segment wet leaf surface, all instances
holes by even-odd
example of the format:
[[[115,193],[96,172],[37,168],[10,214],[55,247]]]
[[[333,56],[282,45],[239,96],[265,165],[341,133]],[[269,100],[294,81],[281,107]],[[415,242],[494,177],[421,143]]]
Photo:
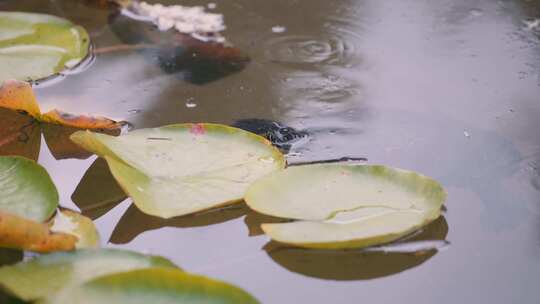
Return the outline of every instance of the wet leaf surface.
[[[24,300],[34,300],[55,295],[59,293],[100,276],[112,273],[151,267],[177,268],[171,262],[163,258],[155,256],[148,256],[128,251],[108,249],[88,249],[65,253],[56,253],[42,256],[14,265],[0,268],[0,284],[12,294]]]
[[[151,268],[113,274],[95,279],[69,291],[53,301],[48,301],[44,303],[59,304],[89,304],[110,302],[120,304],[127,303],[134,304],[153,303],[160,304],[185,303],[232,304],[243,303],[247,304],[258,303],[256,299],[244,291],[235,286],[201,276],[189,274],[178,270],[159,268]]]
[[[274,216],[300,220],[293,222],[261,225],[263,231],[275,241],[310,248],[324,248],[331,249],[364,247],[394,241],[414,231],[438,218],[446,196],[444,189],[435,181],[427,177],[408,171],[381,166],[328,164],[291,167],[285,170],[275,172],[255,182],[248,190],[245,199],[248,206],[258,212]]]
[[[49,175],[45,169],[33,161],[22,157],[16,157],[0,156],[0,212],[9,213],[28,220],[39,222],[43,222],[50,218],[55,211],[58,205],[59,196],[55,186]],[[5,228],[10,226],[0,223]]]
[[[283,155],[263,138],[251,133],[238,129],[222,125],[210,124],[180,124],[151,129],[140,129],[123,136],[115,137],[89,132],[77,132],[71,137],[74,142],[106,159],[113,175],[122,187],[133,199],[138,208],[146,214],[167,218],[189,214],[238,202],[242,199],[248,186],[255,180],[270,172],[281,169],[286,165]]]
[[[76,26],[68,20],[50,15],[32,13],[12,12],[0,12],[0,57],[0,65],[4,68],[0,69],[0,83],[9,79],[15,79],[23,81],[34,81],[46,78],[75,66],[88,55],[90,40],[87,33],[82,27]]]

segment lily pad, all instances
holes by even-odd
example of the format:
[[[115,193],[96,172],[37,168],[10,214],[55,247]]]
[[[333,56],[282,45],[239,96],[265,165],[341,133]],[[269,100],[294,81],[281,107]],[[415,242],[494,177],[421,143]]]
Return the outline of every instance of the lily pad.
[[[43,222],[50,218],[58,205],[59,196],[55,186],[49,175],[45,169],[33,161],[25,158],[16,156],[10,157],[0,156],[0,212],[7,212],[29,220]]]
[[[256,299],[244,291],[232,285],[201,276],[189,274],[178,270],[161,268],[151,268],[113,274],[95,279],[69,291],[61,296],[45,303],[56,304],[92,304],[113,303],[145,304],[149,303],[162,304],[184,303],[233,304],[241,303],[246,304],[259,303]]]
[[[271,172],[284,168],[285,160],[282,154],[265,139],[259,136],[239,129],[217,124],[178,124],[157,128],[136,130],[123,136],[115,137],[88,131],[74,133],[71,138],[74,142],[106,159],[113,175],[127,194],[132,197],[137,207],[145,213],[164,218],[189,214],[237,202],[243,198],[247,188],[254,181]]]
[[[446,196],[444,189],[433,179],[413,172],[381,166],[329,164],[292,167],[269,175],[257,181],[248,189],[245,200],[248,205],[257,212],[277,217],[295,219],[299,221],[284,223],[261,224],[263,231],[275,241],[308,248],[338,249],[364,247],[394,241],[414,231],[438,218]]]
[[[95,248],[99,247],[100,239],[98,232],[92,220],[84,216],[77,212],[72,211],[68,209],[59,209],[52,223],[51,231],[56,232],[61,232],[74,235],[79,239],[76,244],[76,248]]]
[[[163,258],[155,256],[148,256],[128,251],[108,249],[95,250],[90,249],[71,252],[50,254],[40,256],[32,260],[0,268],[0,285],[10,293],[24,300],[29,301],[52,296],[59,292],[76,286],[101,276],[113,273],[151,267],[176,268],[174,264]],[[102,303],[115,303],[106,301]]]
[[[0,12],[0,67],[0,83],[9,79],[15,79],[25,81],[33,81],[45,78],[61,72],[66,69],[74,67],[88,55],[90,42],[87,32],[81,27],[73,24],[66,19],[44,14],[13,12]]]

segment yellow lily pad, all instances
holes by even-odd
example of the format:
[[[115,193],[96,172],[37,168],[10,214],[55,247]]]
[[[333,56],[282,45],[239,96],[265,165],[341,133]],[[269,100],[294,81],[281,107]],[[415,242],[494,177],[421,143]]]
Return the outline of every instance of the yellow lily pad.
[[[145,213],[164,218],[168,218],[197,212],[241,201],[250,183],[269,173],[284,168],[285,160],[283,155],[265,139],[257,135],[224,125],[206,124],[178,124],[158,128],[137,130],[122,136],[116,137],[86,131],[73,134],[71,138],[74,142],[106,159],[113,175],[119,184],[132,199],[138,208]]]
[[[273,241],[309,248],[335,249],[364,247],[394,241],[428,224],[440,216],[441,208],[446,198],[445,190],[434,179],[409,171],[381,166],[331,164],[292,167],[269,175],[257,181],[248,189],[245,200],[249,207],[258,212],[272,216],[298,220],[286,223],[261,224],[263,230]]]

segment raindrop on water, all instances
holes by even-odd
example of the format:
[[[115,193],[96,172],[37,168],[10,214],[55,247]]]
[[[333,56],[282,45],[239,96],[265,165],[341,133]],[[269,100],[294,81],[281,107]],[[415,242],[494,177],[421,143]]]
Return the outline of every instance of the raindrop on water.
[[[195,98],[191,97],[186,100],[185,105],[188,108],[195,108],[197,105],[196,101],[195,103]]]
[[[282,33],[286,31],[286,27],[282,26],[273,26],[272,29],[271,29],[273,33]]]

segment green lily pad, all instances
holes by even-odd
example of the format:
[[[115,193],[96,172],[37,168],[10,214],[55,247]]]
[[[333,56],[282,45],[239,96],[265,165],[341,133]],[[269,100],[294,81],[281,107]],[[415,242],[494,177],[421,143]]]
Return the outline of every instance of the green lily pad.
[[[76,248],[95,248],[99,247],[100,239],[99,234],[92,220],[81,214],[67,209],[59,209],[52,222],[53,226],[49,229],[54,232],[61,232],[73,235],[78,238],[76,245]]]
[[[88,131],[74,133],[71,138],[74,142],[106,159],[113,175],[125,192],[132,197],[137,207],[145,213],[164,218],[189,214],[237,202],[243,198],[247,188],[254,181],[271,172],[284,168],[285,160],[282,154],[265,139],[257,135],[239,129],[217,124],[177,124],[158,128],[136,130],[123,136],[115,137]]]
[[[26,81],[33,81],[45,78],[75,66],[88,55],[90,41],[87,33],[81,26],[76,26],[66,19],[44,14],[13,12],[0,12],[0,67],[0,83],[9,79],[14,79]]]
[[[163,258],[155,256],[149,256],[127,251],[107,249],[96,250],[92,249],[85,249],[72,252],[57,253],[40,256],[32,260],[0,268],[0,285],[7,291],[13,295],[24,300],[29,301],[52,296],[60,292],[69,289],[103,275],[143,268],[154,267],[176,268],[174,264]]]
[[[158,304],[189,303],[224,304],[235,304],[239,303],[246,304],[259,303],[256,299],[244,291],[232,285],[222,282],[172,269],[156,268],[149,268],[104,276],[84,284],[65,293],[51,301],[45,301],[45,303],[56,304],[100,304],[105,303],[128,304],[145,304],[149,303]]]
[[[433,221],[440,216],[441,208],[446,198],[446,192],[435,180],[413,172],[381,166],[328,164],[292,167],[269,175],[257,181],[248,189],[245,200],[249,207],[261,213],[277,217],[295,219],[299,221],[284,223],[261,224],[263,231],[273,240],[302,247],[331,249],[364,247],[393,241],[402,237]]]
[[[58,193],[54,184],[46,170],[35,162],[24,157],[12,156],[0,156],[0,212],[7,212],[29,220],[43,222],[52,216],[58,205],[59,198]]]

